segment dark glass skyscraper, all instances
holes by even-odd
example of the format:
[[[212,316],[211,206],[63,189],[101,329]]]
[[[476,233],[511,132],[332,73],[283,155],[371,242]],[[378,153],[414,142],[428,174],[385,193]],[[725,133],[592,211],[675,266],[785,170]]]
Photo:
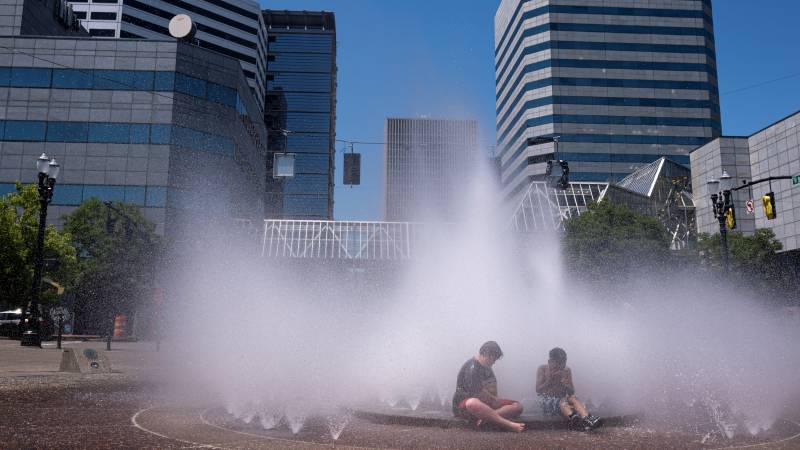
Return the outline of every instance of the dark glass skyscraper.
[[[290,153],[295,155],[295,173],[293,177],[282,179],[269,179],[267,190],[267,217],[274,218],[328,220],[333,218],[333,202],[336,86],[336,43],[334,14],[330,12],[286,11],[264,10],[263,17],[267,31],[265,121],[270,134],[268,145],[268,168],[271,172],[275,153]]]
[[[720,135],[721,131],[711,0],[674,0],[668,1],[624,0],[501,0],[495,18],[497,140],[501,164],[503,191],[508,200],[514,199],[531,181],[544,175],[546,160],[556,158],[569,161],[572,181],[605,181],[611,177],[619,180],[640,166],[665,156],[688,167],[690,151]],[[550,142],[533,138],[560,136],[557,146]]]

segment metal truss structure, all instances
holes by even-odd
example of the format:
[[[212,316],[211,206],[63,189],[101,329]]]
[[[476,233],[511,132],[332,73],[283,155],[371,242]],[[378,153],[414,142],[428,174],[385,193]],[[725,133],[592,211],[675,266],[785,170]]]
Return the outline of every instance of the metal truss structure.
[[[657,218],[666,228],[671,238],[671,248],[676,251],[686,248],[695,238],[696,231],[695,216],[695,208],[691,193],[689,168],[670,160],[665,156],[651,163],[641,167],[619,182],[610,186],[603,197],[615,202],[625,204],[638,213]]]
[[[563,230],[563,221],[586,212],[588,204],[606,199],[615,203],[626,205],[639,214],[655,217],[666,227],[671,237],[671,249],[678,250],[685,248],[694,238],[696,228],[694,208],[689,181],[689,169],[664,157],[641,167],[617,183],[591,183],[571,182],[565,190],[554,187],[543,181],[532,181],[513,213],[511,218],[510,227],[513,231],[525,233],[553,230]]]
[[[261,256],[272,258],[370,260],[407,260],[413,257],[413,237],[419,224],[408,222],[378,222],[290,220],[264,220]]]
[[[558,230],[563,230],[563,221],[580,214],[587,210],[587,205],[600,200],[608,187],[608,183],[570,182],[566,189],[555,188],[543,181],[532,181],[512,215],[510,223],[511,230],[523,233]]]
[[[532,181],[511,215],[508,229],[513,232],[528,233],[564,230],[564,221],[588,211],[588,205],[605,199],[628,206],[638,213],[658,218],[671,233],[673,250],[684,248],[692,237],[694,228],[694,208],[689,191],[687,169],[662,157],[653,163],[641,168],[618,183],[570,182],[566,189],[556,188],[544,181]],[[410,260],[415,257],[414,244],[424,239],[422,224],[409,222],[344,221],[286,220],[265,220],[261,238],[261,256],[271,258],[334,260],[390,261]],[[238,227],[249,235],[257,231],[254,222],[240,220]]]

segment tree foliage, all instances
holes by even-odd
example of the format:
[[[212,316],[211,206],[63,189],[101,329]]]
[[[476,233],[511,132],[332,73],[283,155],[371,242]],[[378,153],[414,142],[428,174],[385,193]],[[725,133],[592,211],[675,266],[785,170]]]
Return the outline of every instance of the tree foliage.
[[[4,304],[13,307],[22,307],[27,304],[30,298],[34,274],[34,261],[40,208],[37,188],[35,184],[25,185],[17,183],[15,191],[0,198],[0,305]],[[52,225],[48,225],[45,230],[43,257],[47,259],[54,259],[58,261],[58,268],[44,270],[43,276],[68,288],[73,285],[77,272],[76,253],[70,242],[71,238],[68,232],[59,231]],[[56,299],[56,293],[51,289],[47,289],[45,284],[42,291],[42,301],[46,303]]]
[[[80,270],[79,282],[77,288],[76,312],[83,317],[83,332],[105,332],[111,317],[116,314],[133,314],[139,302],[151,298],[155,275],[162,252],[163,243],[161,237],[155,233],[155,225],[146,219],[136,206],[115,202],[110,207],[94,198],[84,202],[80,207],[65,217],[64,229],[70,233],[73,244],[77,251]]]
[[[605,200],[597,204],[589,204],[587,212],[565,221],[565,235],[563,240],[564,254],[569,269],[574,271],[576,275],[598,280],[616,281],[627,278],[641,270],[645,270],[655,265],[666,264],[669,257],[669,237],[664,227],[657,219],[637,214],[627,207]]]
[[[770,291],[770,295],[781,295],[790,291],[797,293],[798,283],[795,263],[785,264],[778,253],[782,249],[782,245],[770,228],[757,229],[752,235],[745,235],[740,232],[728,232],[727,237],[729,252],[729,273],[728,278],[747,285],[761,292]],[[705,267],[721,270],[720,237],[719,233],[711,234],[703,233],[698,236],[698,242],[697,247],[700,261]]]

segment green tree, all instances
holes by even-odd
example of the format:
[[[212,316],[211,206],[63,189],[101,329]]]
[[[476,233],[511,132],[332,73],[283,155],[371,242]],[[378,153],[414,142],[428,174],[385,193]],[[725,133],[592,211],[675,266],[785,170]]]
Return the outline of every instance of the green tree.
[[[587,277],[593,281],[604,280],[614,282],[628,278],[640,270],[646,270],[655,266],[666,264],[669,257],[669,237],[665,228],[657,219],[637,214],[627,207],[605,200],[597,204],[588,205],[588,211],[565,222],[565,233],[563,241],[564,254],[568,268],[580,277]]]
[[[81,324],[84,332],[105,333],[110,326],[112,317],[117,314],[133,315],[140,301],[152,298],[155,274],[162,254],[163,243],[161,237],[155,233],[155,225],[144,217],[137,206],[121,203],[113,203],[110,207],[95,198],[86,201],[73,212],[65,217],[64,227],[72,237],[72,242],[76,249],[81,272],[76,290],[76,313],[82,317]]]
[[[798,286],[795,268],[790,264],[783,264],[777,252],[781,250],[783,246],[770,228],[757,229],[752,235],[745,235],[740,232],[728,232],[728,238],[730,279],[743,283],[761,292],[770,291],[771,295],[779,295],[788,291],[796,292]],[[719,233],[712,234],[703,233],[698,236],[697,248],[699,260],[704,266],[719,270],[721,266],[720,245],[720,237]]]
[[[16,191],[0,197],[0,303],[13,307],[22,307],[29,303],[34,274],[34,258],[39,216],[39,196],[35,184],[23,185],[17,182]],[[59,231],[52,225],[47,225],[45,232],[43,258],[58,260],[58,268],[45,268],[43,276],[67,288],[73,285],[77,272],[76,252],[71,243],[71,238],[68,232]],[[53,302],[56,298],[56,292],[45,285],[42,291],[42,303]]]

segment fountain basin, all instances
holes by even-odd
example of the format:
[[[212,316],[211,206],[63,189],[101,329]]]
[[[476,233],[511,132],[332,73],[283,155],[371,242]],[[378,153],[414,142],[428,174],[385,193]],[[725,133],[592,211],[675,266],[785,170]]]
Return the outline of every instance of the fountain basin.
[[[451,412],[440,409],[420,407],[416,409],[397,407],[379,406],[352,408],[352,414],[356,417],[376,424],[450,428],[471,428],[470,423],[466,420],[454,417]],[[541,430],[568,429],[568,422],[561,417],[547,416],[537,412],[526,412],[515,420],[526,424],[526,430]],[[625,426],[632,425],[638,422],[641,415],[634,413],[622,413],[610,410],[605,411],[601,409],[594,413],[604,419],[604,426]]]

